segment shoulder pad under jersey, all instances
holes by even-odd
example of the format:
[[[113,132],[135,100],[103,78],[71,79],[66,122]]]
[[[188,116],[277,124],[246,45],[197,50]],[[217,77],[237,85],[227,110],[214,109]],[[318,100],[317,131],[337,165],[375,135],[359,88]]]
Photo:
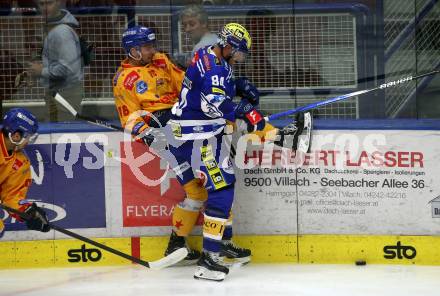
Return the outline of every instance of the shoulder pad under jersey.
[[[154,66],[161,68],[166,68],[168,59],[166,55],[167,54],[157,52],[157,53],[154,54],[152,62]]]

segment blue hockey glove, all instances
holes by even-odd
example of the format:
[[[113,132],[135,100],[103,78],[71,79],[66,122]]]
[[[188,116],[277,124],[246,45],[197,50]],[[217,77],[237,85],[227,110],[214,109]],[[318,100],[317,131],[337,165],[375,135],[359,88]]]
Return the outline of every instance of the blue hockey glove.
[[[255,108],[247,99],[242,99],[238,105],[236,106],[235,113],[237,118],[243,119],[246,123],[248,132],[253,132],[259,130],[263,130],[265,126],[265,120],[263,115],[257,110]]]
[[[237,95],[248,100],[255,108],[259,105],[259,92],[257,88],[245,77],[241,77],[235,80],[236,92]]]

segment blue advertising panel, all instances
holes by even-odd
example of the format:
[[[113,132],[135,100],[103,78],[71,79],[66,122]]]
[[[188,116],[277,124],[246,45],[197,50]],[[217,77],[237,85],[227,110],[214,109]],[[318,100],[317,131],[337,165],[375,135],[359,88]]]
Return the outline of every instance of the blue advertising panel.
[[[26,147],[26,152],[31,162],[33,182],[27,195],[27,199],[35,202],[46,210],[49,220],[64,228],[106,228],[106,222],[104,166],[104,156],[103,145],[98,143],[59,143],[55,144],[37,144]],[[22,230],[26,229],[25,225],[8,217],[5,221],[7,230]],[[8,214],[4,212],[1,216]]]

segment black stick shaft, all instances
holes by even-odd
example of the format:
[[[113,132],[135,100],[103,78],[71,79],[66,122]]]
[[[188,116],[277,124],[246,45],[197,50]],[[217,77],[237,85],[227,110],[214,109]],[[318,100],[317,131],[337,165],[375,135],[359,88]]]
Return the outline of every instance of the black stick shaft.
[[[76,116],[76,118],[83,120],[96,125],[114,130],[123,132],[125,131],[124,128],[121,127],[116,125],[111,124],[108,122],[85,116],[82,115],[78,113]]]
[[[100,243],[63,228],[53,224],[49,222],[49,226],[53,229],[66,235],[77,239],[90,244],[107,251],[121,257],[149,268],[150,267],[149,263],[138,258],[129,255]],[[0,207],[9,212],[16,214],[21,218],[25,220],[29,220],[31,218],[27,214],[5,205],[1,204],[0,203]]]
[[[49,223],[49,224],[51,228],[68,236],[70,236],[77,239],[90,244],[107,251],[116,255],[144,266],[149,268],[150,267],[148,262],[142,260],[112,248],[83,236],[60,227],[51,223]]]

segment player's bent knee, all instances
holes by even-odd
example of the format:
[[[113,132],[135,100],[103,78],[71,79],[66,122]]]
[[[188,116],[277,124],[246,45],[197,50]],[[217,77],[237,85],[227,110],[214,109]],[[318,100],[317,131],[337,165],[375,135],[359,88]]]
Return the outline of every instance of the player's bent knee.
[[[188,236],[192,230],[197,221],[199,215],[199,211],[203,203],[195,201],[195,203],[193,203],[187,199],[177,205],[174,209],[172,218],[173,224],[173,228],[178,236]]]
[[[183,188],[186,194],[187,198],[189,198],[193,200],[203,202],[207,200],[208,194],[206,189],[201,183],[199,179],[193,179],[184,185]]]
[[[194,200],[190,198],[186,198],[174,208],[172,219],[173,223],[173,228],[178,236],[188,236],[192,230],[197,221],[200,212],[199,212],[202,207],[204,203],[202,201]]]
[[[201,209],[208,196],[206,189],[201,184],[199,179],[193,179],[184,185],[183,188],[185,192],[187,197],[174,208],[172,220],[173,220],[173,228],[177,235],[182,236],[188,236],[192,230],[198,218],[200,209]]]

